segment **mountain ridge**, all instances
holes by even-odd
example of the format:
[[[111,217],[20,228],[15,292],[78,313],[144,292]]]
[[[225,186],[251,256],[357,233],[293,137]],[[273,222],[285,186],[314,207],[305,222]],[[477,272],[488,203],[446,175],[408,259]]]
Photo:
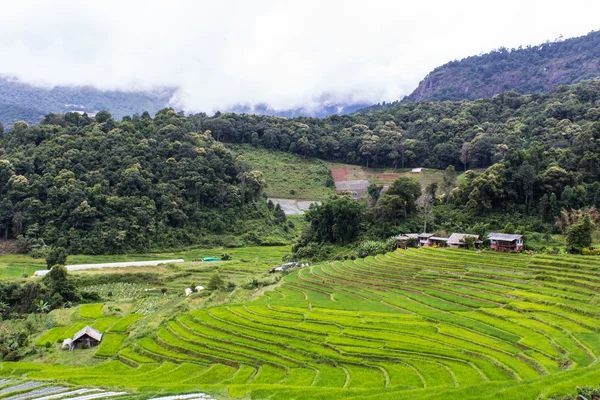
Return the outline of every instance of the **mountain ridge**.
[[[507,91],[515,91],[520,94],[531,93],[547,93],[557,86],[573,84],[585,79],[592,79],[600,77],[600,31],[592,31],[586,35],[537,45],[508,49],[503,47],[485,54],[465,58],[459,61],[452,61],[434,69],[423,79],[412,93],[400,100],[404,103],[427,101],[446,101],[475,100],[479,98],[488,98]]]

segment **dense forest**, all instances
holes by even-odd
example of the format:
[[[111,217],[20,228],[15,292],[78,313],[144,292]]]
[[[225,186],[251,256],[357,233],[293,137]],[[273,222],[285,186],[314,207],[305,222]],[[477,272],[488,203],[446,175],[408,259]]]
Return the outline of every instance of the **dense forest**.
[[[547,93],[558,85],[573,84],[585,79],[594,79],[600,77],[600,31],[595,31],[581,37],[553,41],[534,46],[520,47],[516,49],[501,48],[482,55],[468,57],[459,61],[452,61],[435,69],[427,75],[411,95],[404,98],[401,102],[443,101],[448,100],[474,100],[480,98],[487,98],[511,90],[521,93]],[[386,107],[385,103],[378,108]]]
[[[65,248],[71,253],[116,253],[174,247],[202,242],[207,235],[231,233],[247,243],[258,243],[271,237],[285,240],[289,228],[281,211],[268,206],[262,195],[264,180],[261,172],[248,170],[243,160],[237,159],[207,132],[197,132],[192,120],[165,108],[153,119],[146,113],[116,122],[106,110],[98,113],[94,120],[78,113],[49,114],[40,125],[29,126],[24,122],[15,123],[10,132],[2,136],[0,149],[0,232],[4,238],[16,238],[20,247],[30,251],[46,244]]]
[[[242,143],[330,160],[370,166],[426,167],[469,171],[455,190],[456,178],[449,177],[446,187],[430,188],[433,200],[444,203],[444,211],[431,214],[433,226],[449,230],[491,220],[489,213],[507,212],[498,221],[516,220],[532,231],[549,230],[563,210],[600,207],[600,81],[585,81],[575,85],[560,87],[550,94],[520,95],[510,91],[487,100],[398,104],[384,110],[341,116],[290,119],[233,113],[185,116],[170,109],[161,110],[153,120],[147,113],[116,121],[105,111],[93,119],[74,113],[48,115],[40,125],[31,126],[19,121],[2,138],[0,228],[5,236],[60,245],[74,252],[118,252],[197,242],[199,234],[249,231],[244,224],[235,224],[245,218],[266,218],[266,225],[284,232],[278,212],[267,207],[261,194],[264,181],[260,172],[247,171],[243,160],[237,159],[219,142]],[[377,190],[370,191],[376,206],[370,214],[376,236],[386,237],[417,211],[417,194],[409,183],[401,182],[380,197]]]

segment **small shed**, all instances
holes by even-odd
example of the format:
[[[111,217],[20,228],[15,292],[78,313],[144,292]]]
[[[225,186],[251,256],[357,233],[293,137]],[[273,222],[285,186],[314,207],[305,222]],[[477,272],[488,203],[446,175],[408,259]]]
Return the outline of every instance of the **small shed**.
[[[434,236],[430,236],[428,239],[428,243],[431,243],[427,246],[443,247],[447,247],[449,239],[450,238]]]
[[[508,252],[519,251],[523,249],[523,236],[515,234],[493,233],[489,233],[488,237],[492,249],[497,251]]]
[[[475,244],[479,246],[482,242],[480,239],[479,235],[472,234],[458,233],[453,233],[450,237],[447,242],[449,247],[458,248],[462,248],[465,246],[464,239],[467,237],[474,237],[475,239]]]
[[[69,346],[70,350],[81,348],[87,348],[97,346],[101,342],[103,334],[89,326],[86,326],[75,334]]]

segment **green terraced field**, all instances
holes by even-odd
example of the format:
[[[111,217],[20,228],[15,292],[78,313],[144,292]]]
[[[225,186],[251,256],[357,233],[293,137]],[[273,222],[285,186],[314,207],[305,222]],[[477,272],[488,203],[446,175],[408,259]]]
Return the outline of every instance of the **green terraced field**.
[[[283,283],[251,302],[196,309],[176,315],[156,331],[155,337],[143,337],[121,344],[126,335],[109,332],[97,354],[115,359],[92,367],[71,367],[23,363],[1,363],[0,375],[24,374],[33,379],[65,379],[71,383],[120,388],[143,392],[181,393],[200,389],[220,398],[287,399],[534,399],[558,393],[573,393],[577,386],[600,385],[600,323],[600,307],[596,301],[600,282],[600,259],[575,256],[531,256],[428,248],[403,250],[360,260],[326,263],[295,271],[284,277]],[[126,317],[111,325],[110,332],[122,332],[138,317]],[[48,332],[39,342],[55,341],[64,334],[62,327]]]

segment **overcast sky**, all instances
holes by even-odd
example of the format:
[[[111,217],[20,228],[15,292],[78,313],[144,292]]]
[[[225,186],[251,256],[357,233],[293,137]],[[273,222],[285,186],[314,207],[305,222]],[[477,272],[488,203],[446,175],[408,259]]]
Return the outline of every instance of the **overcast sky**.
[[[177,99],[187,111],[224,110],[236,104],[267,104],[276,109],[312,107],[325,97],[341,103],[394,101],[411,92],[430,70],[446,62],[504,46],[509,48],[552,40],[562,34],[565,38],[582,35],[600,28],[600,1],[587,0],[553,1],[451,1],[447,0],[379,1],[328,0],[164,1],[114,1],[20,0],[2,2],[0,14],[0,74],[8,74],[38,85],[92,85],[102,89],[147,89],[163,86],[180,87]]]

